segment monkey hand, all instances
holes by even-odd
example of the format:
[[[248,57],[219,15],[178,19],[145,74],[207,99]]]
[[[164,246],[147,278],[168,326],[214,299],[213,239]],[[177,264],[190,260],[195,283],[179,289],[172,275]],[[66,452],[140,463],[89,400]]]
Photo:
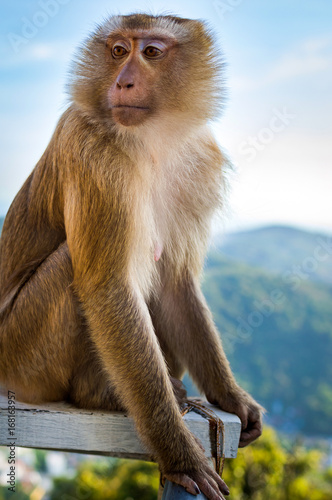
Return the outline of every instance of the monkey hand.
[[[206,458],[204,457],[199,470],[183,472],[174,472],[162,473],[163,477],[174,483],[178,484],[184,487],[186,491],[196,496],[201,492],[205,495],[208,500],[225,500],[224,495],[229,495],[229,490],[226,484],[214,470],[209,465]]]
[[[264,412],[264,408],[255,401],[248,393],[238,386],[236,386],[232,390],[225,393],[220,397],[214,397],[208,394],[206,396],[209,402],[218,406],[223,410],[235,414],[240,418],[242,425],[241,435],[240,436],[239,447],[245,447],[260,436],[262,433],[262,416]]]

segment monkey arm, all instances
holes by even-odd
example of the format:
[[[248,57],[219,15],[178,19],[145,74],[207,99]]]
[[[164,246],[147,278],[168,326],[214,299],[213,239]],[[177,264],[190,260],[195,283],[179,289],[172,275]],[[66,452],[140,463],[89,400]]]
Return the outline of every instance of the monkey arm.
[[[175,359],[173,365],[180,362],[188,371],[199,388],[206,396],[209,401],[220,406],[224,410],[237,414],[241,418],[243,430],[240,441],[240,446],[245,446],[258,437],[261,433],[261,417],[262,407],[256,403],[252,397],[241,388],[237,384],[230,368],[210,312],[199,286],[198,281],[188,269],[183,275],[182,281],[174,285],[171,280],[165,279],[160,302],[152,308],[152,314],[158,336],[168,352],[172,352]]]
[[[74,276],[74,288],[82,304],[91,337],[103,366],[120,398],[133,416],[141,436],[161,466],[164,473],[172,471],[196,470],[205,461],[205,457],[182,421],[173,392],[166,366],[155,335],[147,308],[138,288],[133,284],[127,271],[128,261],[125,245],[130,229],[126,223],[126,213],[117,211],[117,203],[113,200],[112,206],[108,197],[100,197],[93,178],[88,178],[82,191],[72,184],[65,196],[65,223],[68,246],[72,261]]]
[[[65,240],[65,233],[60,212],[61,201],[58,195],[58,182],[53,163],[49,158],[52,147],[48,147],[44,154],[16,196],[9,209],[6,216],[0,240],[0,293],[1,309],[9,308],[22,287],[46,258]]]

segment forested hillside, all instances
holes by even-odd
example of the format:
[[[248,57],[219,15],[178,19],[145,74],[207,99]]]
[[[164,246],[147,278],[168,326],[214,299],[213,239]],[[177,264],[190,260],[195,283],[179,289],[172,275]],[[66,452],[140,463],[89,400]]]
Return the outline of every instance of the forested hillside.
[[[210,255],[206,271],[203,289],[212,310],[230,361],[239,381],[267,408],[269,421],[281,429],[291,431],[296,430],[311,434],[331,434],[332,404],[332,306],[332,285],[306,280],[295,284],[286,282],[281,275],[271,273],[230,259],[215,253]]]
[[[271,226],[253,230],[223,235],[216,239],[215,245],[224,255],[236,260],[277,273],[282,273],[290,280],[290,273],[305,280],[311,280],[324,281],[332,284],[332,237],[317,233],[313,233],[289,227],[277,226]]]
[[[288,227],[267,227],[255,230],[226,235],[216,242],[216,249],[211,252],[207,265],[204,291],[213,310],[233,367],[239,378],[268,409],[268,417],[277,427],[290,430],[295,429],[311,434],[332,434],[332,238],[327,235],[303,231]]]

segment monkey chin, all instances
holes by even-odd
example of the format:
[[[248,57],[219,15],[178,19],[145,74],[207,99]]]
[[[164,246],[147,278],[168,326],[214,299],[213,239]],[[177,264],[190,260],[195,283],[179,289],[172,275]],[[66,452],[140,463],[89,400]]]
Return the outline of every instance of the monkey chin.
[[[122,106],[114,106],[112,109],[112,115],[115,122],[120,124],[124,126],[135,126],[139,125],[144,122],[150,113],[150,109],[142,107],[128,106],[120,105]]]

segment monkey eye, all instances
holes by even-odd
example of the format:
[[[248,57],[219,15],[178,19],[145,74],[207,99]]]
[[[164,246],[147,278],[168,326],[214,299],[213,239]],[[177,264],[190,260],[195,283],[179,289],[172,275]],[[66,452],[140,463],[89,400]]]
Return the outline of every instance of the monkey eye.
[[[162,50],[154,46],[150,45],[146,47],[143,53],[149,58],[155,58],[163,54]]]
[[[126,48],[121,45],[115,45],[112,49],[112,56],[115,58],[120,58],[125,56],[128,52]]]

